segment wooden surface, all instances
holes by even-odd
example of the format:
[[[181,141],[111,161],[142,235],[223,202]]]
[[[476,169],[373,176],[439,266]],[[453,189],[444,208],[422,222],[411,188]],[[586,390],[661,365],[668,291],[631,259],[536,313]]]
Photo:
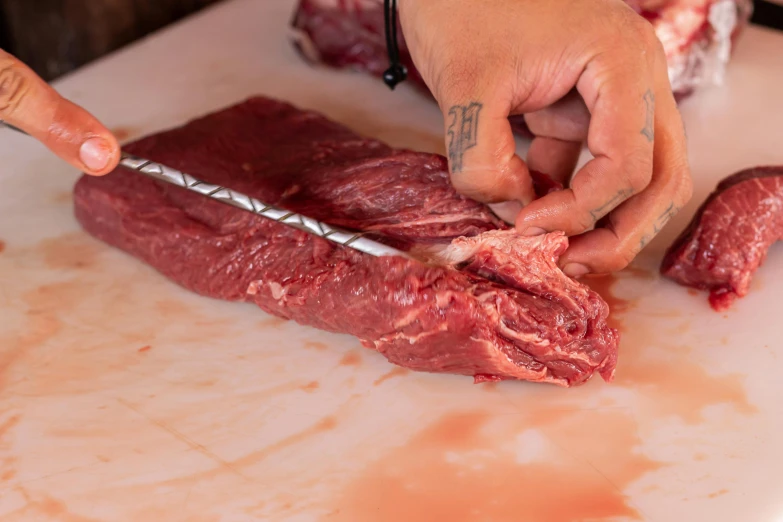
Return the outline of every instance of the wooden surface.
[[[53,79],[204,7],[222,0],[34,0],[0,0],[0,21],[4,21],[5,29],[0,44],[26,63],[47,80]]]

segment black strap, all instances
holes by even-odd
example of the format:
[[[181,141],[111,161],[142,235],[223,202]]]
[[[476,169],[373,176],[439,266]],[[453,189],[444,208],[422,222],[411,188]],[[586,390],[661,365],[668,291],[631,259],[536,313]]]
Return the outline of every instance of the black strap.
[[[783,5],[774,4],[763,0],[756,0],[753,7],[754,11],[751,20],[752,23],[776,29],[783,30]]]
[[[407,70],[405,66],[400,63],[397,35],[397,11],[396,0],[384,0],[384,15],[386,43],[390,66],[383,74],[383,79],[387,86],[393,90],[397,85],[405,80],[407,76]]]

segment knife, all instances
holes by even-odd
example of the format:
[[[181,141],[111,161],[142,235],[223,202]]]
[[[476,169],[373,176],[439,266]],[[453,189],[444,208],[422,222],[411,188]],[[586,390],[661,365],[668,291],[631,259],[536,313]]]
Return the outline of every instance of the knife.
[[[229,188],[204,182],[190,175],[158,163],[122,151],[119,165],[154,179],[187,189],[220,202],[309,233],[336,243],[377,257],[386,256],[398,256],[410,259],[408,254],[365,237],[363,232],[354,232],[338,228],[308,217],[273,206]],[[26,132],[5,122],[0,119],[0,128],[5,127],[29,136]]]

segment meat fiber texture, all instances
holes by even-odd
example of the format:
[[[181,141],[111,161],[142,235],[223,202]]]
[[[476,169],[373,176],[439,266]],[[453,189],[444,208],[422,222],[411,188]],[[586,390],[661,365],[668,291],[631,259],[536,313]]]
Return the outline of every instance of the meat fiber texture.
[[[753,274],[764,261],[769,247],[783,237],[783,166],[767,166],[744,170],[723,180],[700,208],[691,223],[667,251],[661,267],[662,274],[683,285],[710,291],[709,302],[715,310],[722,311],[728,308],[736,298],[747,295]]]
[[[663,45],[667,58],[672,89],[681,98],[701,84],[721,83],[731,52],[732,44],[752,14],[751,0],[625,0],[629,5],[652,24]],[[384,29],[383,0],[300,0],[292,25],[294,33],[294,43],[304,57],[311,61],[339,68],[351,68],[367,72],[380,77],[389,66]],[[413,64],[400,27],[398,34],[401,62],[408,68],[410,81],[421,89],[428,90]],[[513,117],[515,128],[524,127],[524,122],[521,117]]]
[[[145,262],[176,283],[199,294],[224,300],[252,302],[268,313],[328,331],[351,334],[395,364],[415,370],[470,375],[477,381],[511,379],[548,382],[568,387],[586,382],[594,372],[611,381],[617,359],[618,333],[607,325],[608,306],[596,292],[564,275],[555,263],[568,244],[562,232],[525,238],[510,229],[485,206],[458,195],[450,185],[446,160],[442,156],[393,149],[378,141],[361,137],[316,113],[302,111],[285,103],[259,97],[126,146],[126,151],[188,173],[207,182],[226,186],[269,203],[345,228],[371,232],[375,238],[409,251],[437,252],[462,270],[398,257],[374,257],[121,168],[104,177],[83,176],[75,186],[75,215],[87,232]]]

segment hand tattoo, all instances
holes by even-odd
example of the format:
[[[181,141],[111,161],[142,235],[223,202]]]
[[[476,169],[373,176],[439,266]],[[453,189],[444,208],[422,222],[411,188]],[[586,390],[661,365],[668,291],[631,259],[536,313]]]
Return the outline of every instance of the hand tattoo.
[[[447,133],[449,137],[448,154],[451,166],[452,172],[461,172],[463,168],[463,157],[465,152],[477,144],[478,117],[483,105],[477,102],[472,102],[467,105],[453,105],[449,111],[449,115],[453,118],[448,128]]]
[[[658,218],[654,224],[654,228],[653,230],[654,234],[658,234],[669,221],[680,211],[680,207],[675,207],[673,201],[664,211]]]
[[[590,211],[594,223],[595,222],[617,206],[622,202],[632,196],[634,192],[629,188],[619,190],[609,201],[608,201],[599,207]]]
[[[654,121],[655,99],[654,94],[648,89],[644,95],[643,99],[646,107],[646,119],[645,124],[641,132],[647,139],[650,143],[654,141]]]
[[[640,239],[639,247],[637,252],[643,250],[647,245],[650,241],[654,235],[646,234]]]
[[[641,238],[638,250],[641,251],[652,239],[656,235],[661,232],[664,227],[681,209],[675,206],[673,201],[662,213],[656,220],[653,225],[653,230],[651,234],[646,234]]]

